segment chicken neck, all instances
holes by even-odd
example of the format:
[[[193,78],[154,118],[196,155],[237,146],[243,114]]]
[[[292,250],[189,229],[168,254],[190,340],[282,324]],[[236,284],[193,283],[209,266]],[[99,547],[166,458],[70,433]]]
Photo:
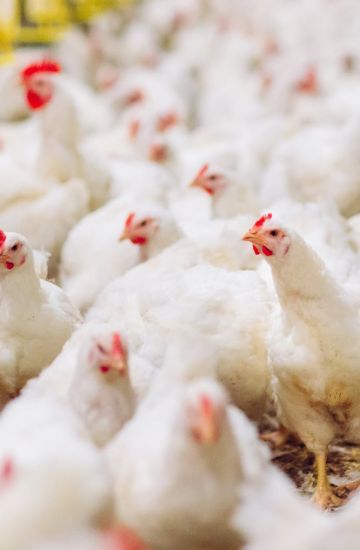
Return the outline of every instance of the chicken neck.
[[[283,257],[270,262],[278,295],[282,308],[290,322],[298,323],[299,321],[311,331],[322,349],[331,359],[331,353],[338,354],[339,351],[354,349],[354,344],[358,339],[359,335],[358,312],[346,290],[339,285],[318,254],[298,235],[294,233],[288,253]]]
[[[2,321],[6,320],[9,326],[12,321],[20,326],[23,320],[31,320],[32,312],[40,306],[41,302],[41,289],[40,282],[35,271],[32,254],[28,254],[26,263],[15,271],[0,274],[0,314]]]
[[[39,113],[41,137],[40,149],[38,159],[38,168],[43,177],[54,178],[61,181],[65,181],[73,177],[81,177],[82,173],[81,156],[79,148],[80,142],[80,131],[75,108],[71,99],[63,88],[61,84],[57,83],[52,99],[46,107]]]

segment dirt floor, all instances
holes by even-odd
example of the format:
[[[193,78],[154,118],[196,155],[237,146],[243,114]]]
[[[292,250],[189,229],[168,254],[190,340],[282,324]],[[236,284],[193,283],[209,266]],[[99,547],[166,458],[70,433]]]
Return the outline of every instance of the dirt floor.
[[[313,466],[314,457],[296,437],[290,437],[283,445],[274,447],[271,442],[267,442],[272,452],[273,462],[287,474],[293,481],[299,489],[301,493],[310,497],[314,491],[315,481]],[[347,488],[342,487],[342,485],[360,479],[360,447],[355,445],[342,442],[336,442],[330,447],[328,461],[328,469],[330,481],[335,488],[336,495],[345,503],[351,491]],[[269,434],[279,427],[276,421],[272,416],[267,415],[260,428],[261,435]],[[360,490],[357,486],[355,490]]]

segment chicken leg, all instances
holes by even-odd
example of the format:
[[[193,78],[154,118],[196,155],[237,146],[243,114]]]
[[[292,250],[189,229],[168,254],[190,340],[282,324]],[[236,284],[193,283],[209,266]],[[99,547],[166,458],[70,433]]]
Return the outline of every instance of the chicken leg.
[[[341,500],[335,495],[330,485],[327,474],[326,470],[327,452],[315,454],[315,463],[317,476],[317,480],[315,493],[313,497],[313,501],[322,508],[326,509],[328,507],[341,505]]]

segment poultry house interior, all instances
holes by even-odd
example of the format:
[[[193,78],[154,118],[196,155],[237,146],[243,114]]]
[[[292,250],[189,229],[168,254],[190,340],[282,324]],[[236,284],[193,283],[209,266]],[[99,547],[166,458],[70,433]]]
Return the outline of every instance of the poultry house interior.
[[[360,28],[360,3],[356,0],[0,0],[0,550],[360,550]]]

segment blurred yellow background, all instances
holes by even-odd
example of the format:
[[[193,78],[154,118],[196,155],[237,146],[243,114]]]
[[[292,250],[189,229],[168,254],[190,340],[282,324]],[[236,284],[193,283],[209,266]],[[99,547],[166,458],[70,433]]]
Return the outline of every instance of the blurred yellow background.
[[[47,43],[56,40],[71,23],[78,22],[84,22],[107,9],[129,3],[129,0],[0,0],[0,61],[5,62],[11,59],[13,49],[16,45],[37,44]]]

